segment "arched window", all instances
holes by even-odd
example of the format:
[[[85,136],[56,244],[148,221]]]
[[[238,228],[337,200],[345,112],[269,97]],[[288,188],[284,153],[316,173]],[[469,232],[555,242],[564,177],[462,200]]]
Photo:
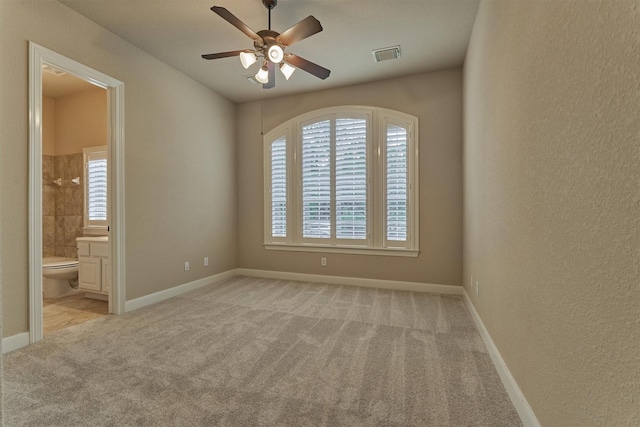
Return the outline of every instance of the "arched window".
[[[272,249],[366,253],[406,256],[418,256],[418,118],[400,112],[372,107],[346,106],[318,110],[296,117],[277,127],[264,136],[265,204],[265,248]]]

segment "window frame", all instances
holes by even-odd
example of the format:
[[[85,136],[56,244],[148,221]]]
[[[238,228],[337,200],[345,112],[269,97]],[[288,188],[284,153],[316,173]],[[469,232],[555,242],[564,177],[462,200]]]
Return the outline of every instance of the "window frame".
[[[83,222],[83,233],[87,235],[108,235],[109,213],[108,207],[106,212],[107,217],[106,220],[89,220],[88,191],[89,182],[88,171],[88,163],[92,158],[105,159],[107,163],[107,172],[109,167],[109,155],[108,146],[103,146],[87,147],[83,149],[83,194],[84,201]],[[107,176],[107,199],[108,201],[109,181]]]
[[[312,111],[290,119],[265,134],[263,138],[264,178],[264,248],[270,250],[351,253],[360,254],[417,257],[419,253],[419,161],[418,121],[417,117],[401,112],[383,108],[366,106],[337,106]],[[335,161],[336,155],[335,120],[341,118],[366,118],[367,134],[366,154],[367,184],[367,239],[336,239]],[[302,130],[304,126],[331,119],[332,148],[331,153],[331,234],[329,239],[311,238],[302,238]],[[389,124],[407,129],[407,241],[387,240],[386,235],[386,131]],[[272,216],[271,193],[271,145],[283,137],[286,139],[287,155],[287,196],[287,226],[286,237],[271,237]]]
[[[269,143],[265,143],[264,160],[264,218],[265,242],[269,239],[271,243],[287,243],[289,239],[290,219],[289,210],[292,205],[291,191],[288,184],[291,178],[292,159],[294,156],[291,150],[291,139],[289,126],[280,126],[269,133],[272,139]],[[286,155],[286,179],[287,183],[286,202],[287,210],[286,229],[287,231],[284,237],[275,237],[271,235],[271,227],[273,218],[272,213],[271,194],[272,172],[271,174],[272,151],[272,144],[283,138],[285,139]]]
[[[410,123],[396,117],[383,116],[380,122],[380,133],[385,136],[385,149],[381,149],[380,158],[382,166],[386,163],[387,157],[386,142],[386,137],[388,126],[396,126],[407,129],[407,230],[407,243],[411,246],[410,241],[417,238],[410,230],[410,225],[417,227],[417,206],[411,207],[410,202],[412,191],[412,186],[417,184],[417,180],[413,178],[417,173],[418,166],[417,161],[418,153],[416,147],[412,147],[412,138],[410,135]],[[386,230],[388,217],[387,214],[387,199],[388,195],[386,191],[382,191],[382,201],[380,211],[383,217],[381,223],[382,230]],[[382,246],[386,248],[403,248],[408,246],[397,243],[402,241],[392,240],[388,239],[387,233],[383,231],[383,237]],[[387,186],[387,175],[384,174],[381,189],[386,190]],[[413,150],[415,150],[413,160],[409,154]],[[386,170],[383,166],[381,170]]]

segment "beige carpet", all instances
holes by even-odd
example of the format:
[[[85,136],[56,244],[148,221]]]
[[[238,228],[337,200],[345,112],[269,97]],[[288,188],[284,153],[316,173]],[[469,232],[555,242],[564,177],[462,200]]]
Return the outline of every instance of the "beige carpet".
[[[5,426],[360,426],[517,426],[521,424],[481,340],[460,297],[297,282],[236,277],[125,315],[101,318],[54,333],[40,343],[11,353],[4,358]]]

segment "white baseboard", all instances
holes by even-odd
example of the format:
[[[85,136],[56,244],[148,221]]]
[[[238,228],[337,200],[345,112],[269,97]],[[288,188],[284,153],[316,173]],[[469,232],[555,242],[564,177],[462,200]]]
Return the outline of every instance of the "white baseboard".
[[[398,281],[322,275],[261,270],[238,268],[203,278],[161,291],[125,302],[125,312],[129,312],[143,307],[157,303],[230,277],[241,275],[245,276],[271,278],[285,280],[291,280],[375,288],[423,292],[456,295],[462,295],[463,288],[459,286]],[[3,339],[3,353],[7,353],[29,345],[29,333],[25,332]]]
[[[291,280],[333,284],[387,289],[435,293],[457,295],[462,295],[462,287],[458,286],[412,282],[360,278],[337,276],[330,276],[311,274],[249,269],[240,268],[236,270],[236,274],[245,276],[271,278],[285,280]]]
[[[24,332],[12,336],[6,337],[2,339],[2,354],[6,354],[10,352],[14,351],[27,346],[30,344],[29,339],[29,332]]]
[[[462,294],[467,307],[481,336],[505,388],[521,419],[525,427],[540,427],[541,425],[538,420],[520,388],[511,374],[509,369],[488,332],[464,288]]]
[[[456,286],[384,280],[320,275],[263,270],[245,269],[241,268],[224,272],[138,298],[125,302],[125,312],[148,306],[202,287],[227,278],[240,275],[245,276],[270,278],[286,280],[293,280],[344,285],[400,290],[459,295],[462,295],[462,287]]]
[[[125,312],[129,312],[140,308],[160,302],[165,300],[185,293],[211,284],[218,281],[237,275],[237,270],[234,269],[186,283],[181,285],[151,294],[128,301],[125,304]]]

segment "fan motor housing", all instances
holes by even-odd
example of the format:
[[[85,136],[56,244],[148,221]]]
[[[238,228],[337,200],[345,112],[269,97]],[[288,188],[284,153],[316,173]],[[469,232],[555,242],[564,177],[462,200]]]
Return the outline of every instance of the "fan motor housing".
[[[262,0],[263,5],[268,9],[271,10],[275,8],[277,4],[277,0]]]
[[[262,40],[254,40],[254,46],[258,51],[263,49],[268,50],[269,47],[275,44],[278,44],[276,38],[280,35],[278,32],[270,30],[261,30],[256,33],[260,36]]]

